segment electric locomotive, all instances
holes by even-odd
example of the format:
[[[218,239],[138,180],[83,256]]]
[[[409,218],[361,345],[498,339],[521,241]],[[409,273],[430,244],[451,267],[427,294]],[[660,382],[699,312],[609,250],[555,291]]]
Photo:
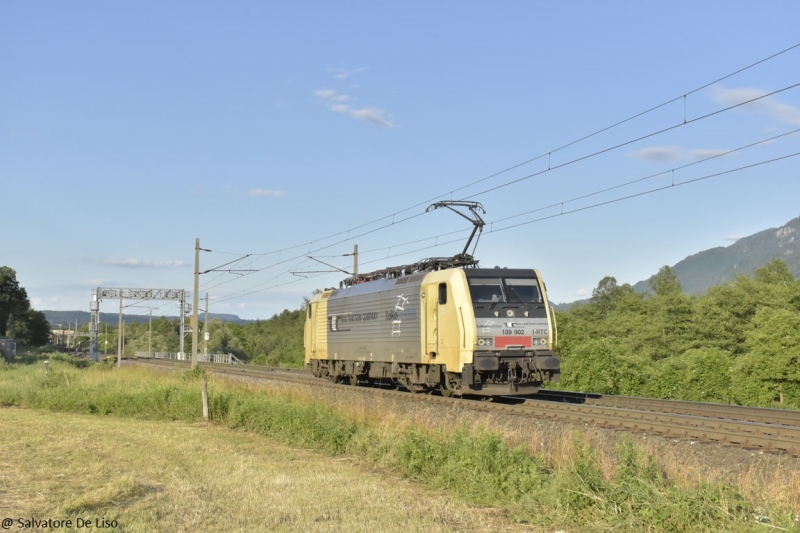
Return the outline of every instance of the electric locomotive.
[[[413,392],[429,392],[439,389],[443,395],[524,395],[536,393],[544,382],[558,382],[560,375],[560,362],[553,351],[556,341],[555,315],[548,302],[545,284],[539,272],[533,269],[479,268],[472,256],[464,253],[448,258],[436,258],[349,278],[337,289],[329,289],[313,297],[308,304],[304,335],[305,364],[316,377],[357,385],[363,382],[397,384]],[[476,217],[476,231],[484,223],[474,210],[479,204],[471,202],[441,202],[439,206],[467,205]]]

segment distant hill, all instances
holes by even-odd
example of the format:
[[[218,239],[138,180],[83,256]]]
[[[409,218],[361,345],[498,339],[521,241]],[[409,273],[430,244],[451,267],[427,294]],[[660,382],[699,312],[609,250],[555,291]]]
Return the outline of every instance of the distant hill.
[[[742,274],[751,275],[758,269],[776,258],[782,259],[795,277],[800,279],[800,216],[777,228],[771,228],[740,239],[728,247],[717,247],[689,256],[671,267],[681,283],[685,293],[701,295],[711,287],[729,281]],[[589,303],[589,298],[567,303],[554,304],[554,308],[559,311],[567,311],[571,306]],[[638,292],[651,292],[648,283],[655,275],[647,280],[640,281],[632,286]]]
[[[89,322],[90,314],[88,311],[53,311],[46,310],[42,311],[53,329],[59,324],[74,326],[76,319],[79,327]],[[237,315],[227,314],[209,313],[209,320],[217,318],[224,322],[229,322],[243,325],[251,321],[240,319]],[[149,321],[149,315],[132,315],[123,313],[123,321],[127,324],[136,323],[145,323]],[[100,312],[100,322],[114,325],[118,324],[119,317],[118,313],[108,313]],[[179,318],[178,316],[166,316],[170,321]],[[163,315],[154,315],[153,318],[156,319]],[[205,314],[201,313],[200,317],[201,321]]]
[[[702,294],[709,288],[731,280],[741,274],[751,275],[758,269],[776,258],[782,259],[795,277],[800,277],[800,221],[799,216],[780,228],[771,228],[740,239],[728,247],[718,247],[703,251],[688,257],[671,267],[681,283],[685,293]],[[638,292],[649,292],[648,280],[637,282],[633,287]]]

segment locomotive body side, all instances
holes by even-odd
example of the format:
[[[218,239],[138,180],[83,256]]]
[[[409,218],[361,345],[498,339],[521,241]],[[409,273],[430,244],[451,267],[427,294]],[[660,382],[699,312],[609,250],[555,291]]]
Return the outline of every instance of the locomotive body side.
[[[421,331],[420,286],[424,274],[402,278],[378,280],[332,291],[328,303],[327,315],[328,327],[328,350],[330,359],[354,359],[359,361],[409,363],[423,363],[420,343]]]

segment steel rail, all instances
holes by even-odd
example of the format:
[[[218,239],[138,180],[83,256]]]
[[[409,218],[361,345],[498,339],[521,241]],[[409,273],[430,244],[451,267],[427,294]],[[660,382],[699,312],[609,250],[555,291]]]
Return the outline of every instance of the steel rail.
[[[787,409],[775,409],[703,402],[607,395],[566,391],[556,391],[542,390],[537,394],[537,398],[528,398],[528,400],[549,401],[556,401],[632,409],[665,413],[690,415],[731,420],[735,420],[793,426],[800,426],[800,411]]]

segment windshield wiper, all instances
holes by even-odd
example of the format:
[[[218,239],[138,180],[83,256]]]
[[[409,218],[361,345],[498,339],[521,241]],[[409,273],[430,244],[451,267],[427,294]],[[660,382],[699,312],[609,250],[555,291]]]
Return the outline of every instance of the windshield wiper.
[[[513,286],[509,286],[510,289],[523,304],[526,311],[527,309],[528,311],[528,306],[527,302],[523,299],[518,291]]]

